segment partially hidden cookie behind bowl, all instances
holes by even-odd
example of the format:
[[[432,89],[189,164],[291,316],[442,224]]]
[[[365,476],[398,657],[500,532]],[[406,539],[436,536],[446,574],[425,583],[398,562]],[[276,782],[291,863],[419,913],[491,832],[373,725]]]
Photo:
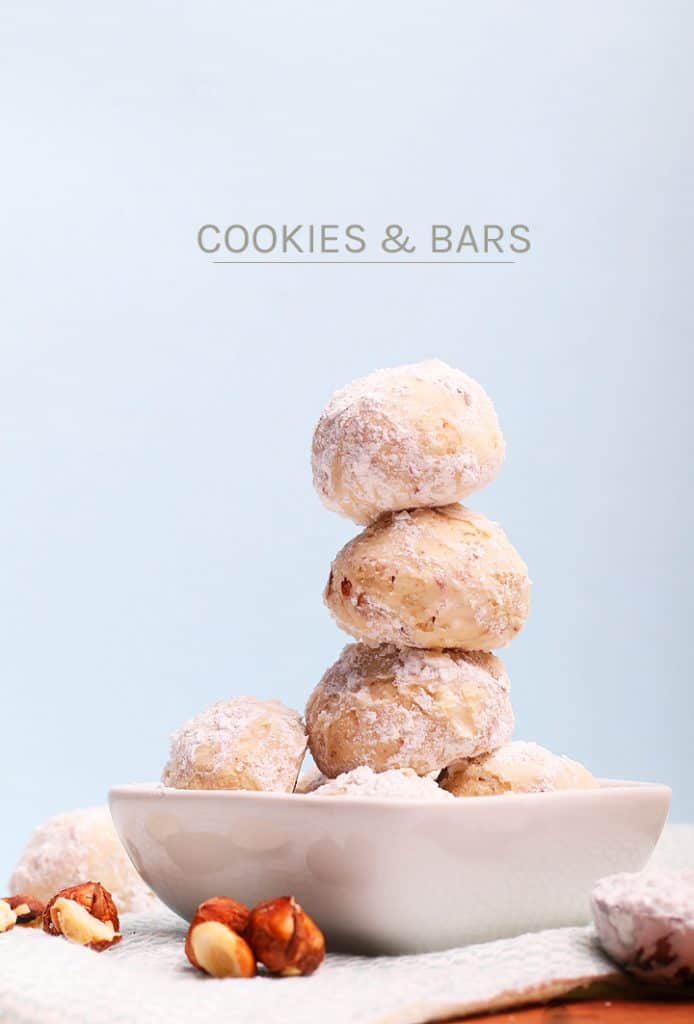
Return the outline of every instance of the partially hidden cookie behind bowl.
[[[381,643],[428,649],[454,648],[470,651],[488,651],[506,646],[520,631],[529,612],[530,590],[527,568],[501,527],[480,513],[456,504],[442,508],[418,509],[383,516],[345,545],[334,559],[323,598],[339,626],[360,641],[374,646]]]
[[[492,402],[478,382],[441,361],[433,360],[376,371],[355,381],[335,393],[324,410],[315,429],[312,446],[313,483],[325,506],[360,523],[371,522],[384,512],[418,507],[439,506],[459,501],[492,481],[504,459],[504,441]]]
[[[112,895],[120,913],[146,910],[159,902],[134,869],[118,837],[107,807],[95,807],[76,810],[54,816],[36,828],[26,844],[9,882],[9,890],[13,893],[27,893],[45,902],[61,890],[87,880],[99,880]]]
[[[346,646],[335,664],[328,669],[310,697],[305,711],[311,754],[322,773],[331,778],[364,765],[378,773],[391,769],[409,768],[423,776],[463,757],[471,757],[503,744],[512,734],[514,719],[510,701],[510,684],[501,661],[492,654],[480,652],[421,650],[386,644],[373,648],[358,643]]]
[[[456,796],[463,797],[498,795],[506,793],[528,793],[570,789],[587,789],[598,788],[599,783],[582,764],[565,756],[555,754],[535,743],[517,740],[505,744],[497,749],[476,758],[462,761],[449,767],[441,776],[440,785]]]
[[[242,696],[214,704],[185,723],[171,737],[170,755],[162,774],[162,784],[173,788],[204,790],[238,790],[292,792],[306,751],[307,737],[299,714],[278,701]]]

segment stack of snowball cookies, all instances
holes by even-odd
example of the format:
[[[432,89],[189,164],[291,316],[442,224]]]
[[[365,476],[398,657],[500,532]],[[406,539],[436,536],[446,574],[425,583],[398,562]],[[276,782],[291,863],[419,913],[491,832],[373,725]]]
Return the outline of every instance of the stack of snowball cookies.
[[[277,701],[242,697],[216,703],[175,732],[161,781],[175,788],[264,790],[319,795],[439,799],[598,786],[583,765],[529,742],[511,741],[514,723],[509,680],[501,660],[490,652],[508,645],[522,628],[529,612],[530,590],[527,567],[500,526],[459,503],[494,479],[504,459],[505,445],[492,401],[476,381],[438,360],[373,372],[335,393],[322,413],[312,437],[313,483],[324,505],[365,527],[334,557],[323,598],[338,625],[358,642],[347,645],[309,697],[303,725],[300,715]],[[307,744],[316,765],[299,777]]]
[[[162,783],[182,789],[260,790],[321,796],[434,800],[598,786],[583,765],[529,742],[511,741],[514,722],[505,667],[492,651],[506,646],[522,628],[529,610],[530,586],[526,566],[500,526],[458,503],[493,480],[504,459],[504,441],[492,402],[477,381],[437,360],[375,372],[335,393],[315,427],[312,450],[313,480],[324,505],[366,527],[334,557],[323,599],[340,627],[354,638],[324,675],[308,700],[304,725],[299,714],[275,700],[240,697],[216,703],[174,732]],[[120,911],[145,909],[155,899],[128,862],[105,807],[59,814],[37,829],[27,844],[11,881],[11,888],[44,899],[80,877],[100,877],[116,897]],[[315,765],[299,776],[308,743]]]

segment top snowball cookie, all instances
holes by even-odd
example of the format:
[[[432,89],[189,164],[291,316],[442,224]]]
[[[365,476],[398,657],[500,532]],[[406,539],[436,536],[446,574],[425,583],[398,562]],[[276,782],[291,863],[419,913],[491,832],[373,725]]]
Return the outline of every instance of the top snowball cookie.
[[[378,371],[355,381],[335,393],[321,415],[313,435],[312,464],[314,485],[325,506],[359,523],[370,523],[383,513],[415,508],[443,506],[460,501],[493,480],[504,458],[505,445],[492,402],[478,382],[437,359]]]

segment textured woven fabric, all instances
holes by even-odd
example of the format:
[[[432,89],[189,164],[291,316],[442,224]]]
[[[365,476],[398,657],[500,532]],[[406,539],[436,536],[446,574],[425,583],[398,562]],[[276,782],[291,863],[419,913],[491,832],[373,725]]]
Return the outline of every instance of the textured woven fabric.
[[[17,928],[0,937],[0,1022],[7,1024],[175,1024],[211,1019],[247,1024],[412,1024],[559,996],[582,984],[619,978],[613,964],[599,951],[591,928],[569,928],[524,935],[516,938],[425,955],[371,958],[331,956],[312,978],[214,981],[189,967],[183,953],[184,923],[166,910],[146,915],[126,915],[122,919],[123,942],[100,955],[36,931]],[[677,826],[668,830],[654,861],[661,869],[694,864],[694,826]]]

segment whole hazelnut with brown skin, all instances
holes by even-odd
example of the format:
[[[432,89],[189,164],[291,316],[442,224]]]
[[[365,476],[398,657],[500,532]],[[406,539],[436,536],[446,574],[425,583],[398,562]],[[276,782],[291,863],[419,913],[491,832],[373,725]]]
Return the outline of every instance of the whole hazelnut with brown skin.
[[[46,905],[43,916],[43,927],[46,932],[53,935],[61,935],[69,940],[89,947],[97,951],[102,951],[120,941],[119,922],[117,910],[111,894],[98,882],[86,882],[78,885],[66,888],[57,893]]]
[[[30,895],[24,893],[20,893],[13,896],[4,897],[3,901],[7,903],[16,915],[16,925],[26,927],[41,927],[43,914],[45,909],[45,904],[41,901]]]
[[[203,901],[197,908],[194,918],[200,921],[221,921],[231,928],[242,937],[247,927],[250,915],[250,909],[243,904],[228,897],[216,896]]]
[[[226,897],[213,897],[200,904],[189,927],[185,944],[185,953],[192,965],[216,978],[249,978],[257,975],[256,958],[245,940],[238,932],[245,930],[250,913],[244,905]]]
[[[325,957],[325,943],[323,935],[318,927],[293,897],[286,896],[261,902],[252,909],[246,934],[246,938],[257,959],[271,972],[284,976],[308,975],[315,971]]]

